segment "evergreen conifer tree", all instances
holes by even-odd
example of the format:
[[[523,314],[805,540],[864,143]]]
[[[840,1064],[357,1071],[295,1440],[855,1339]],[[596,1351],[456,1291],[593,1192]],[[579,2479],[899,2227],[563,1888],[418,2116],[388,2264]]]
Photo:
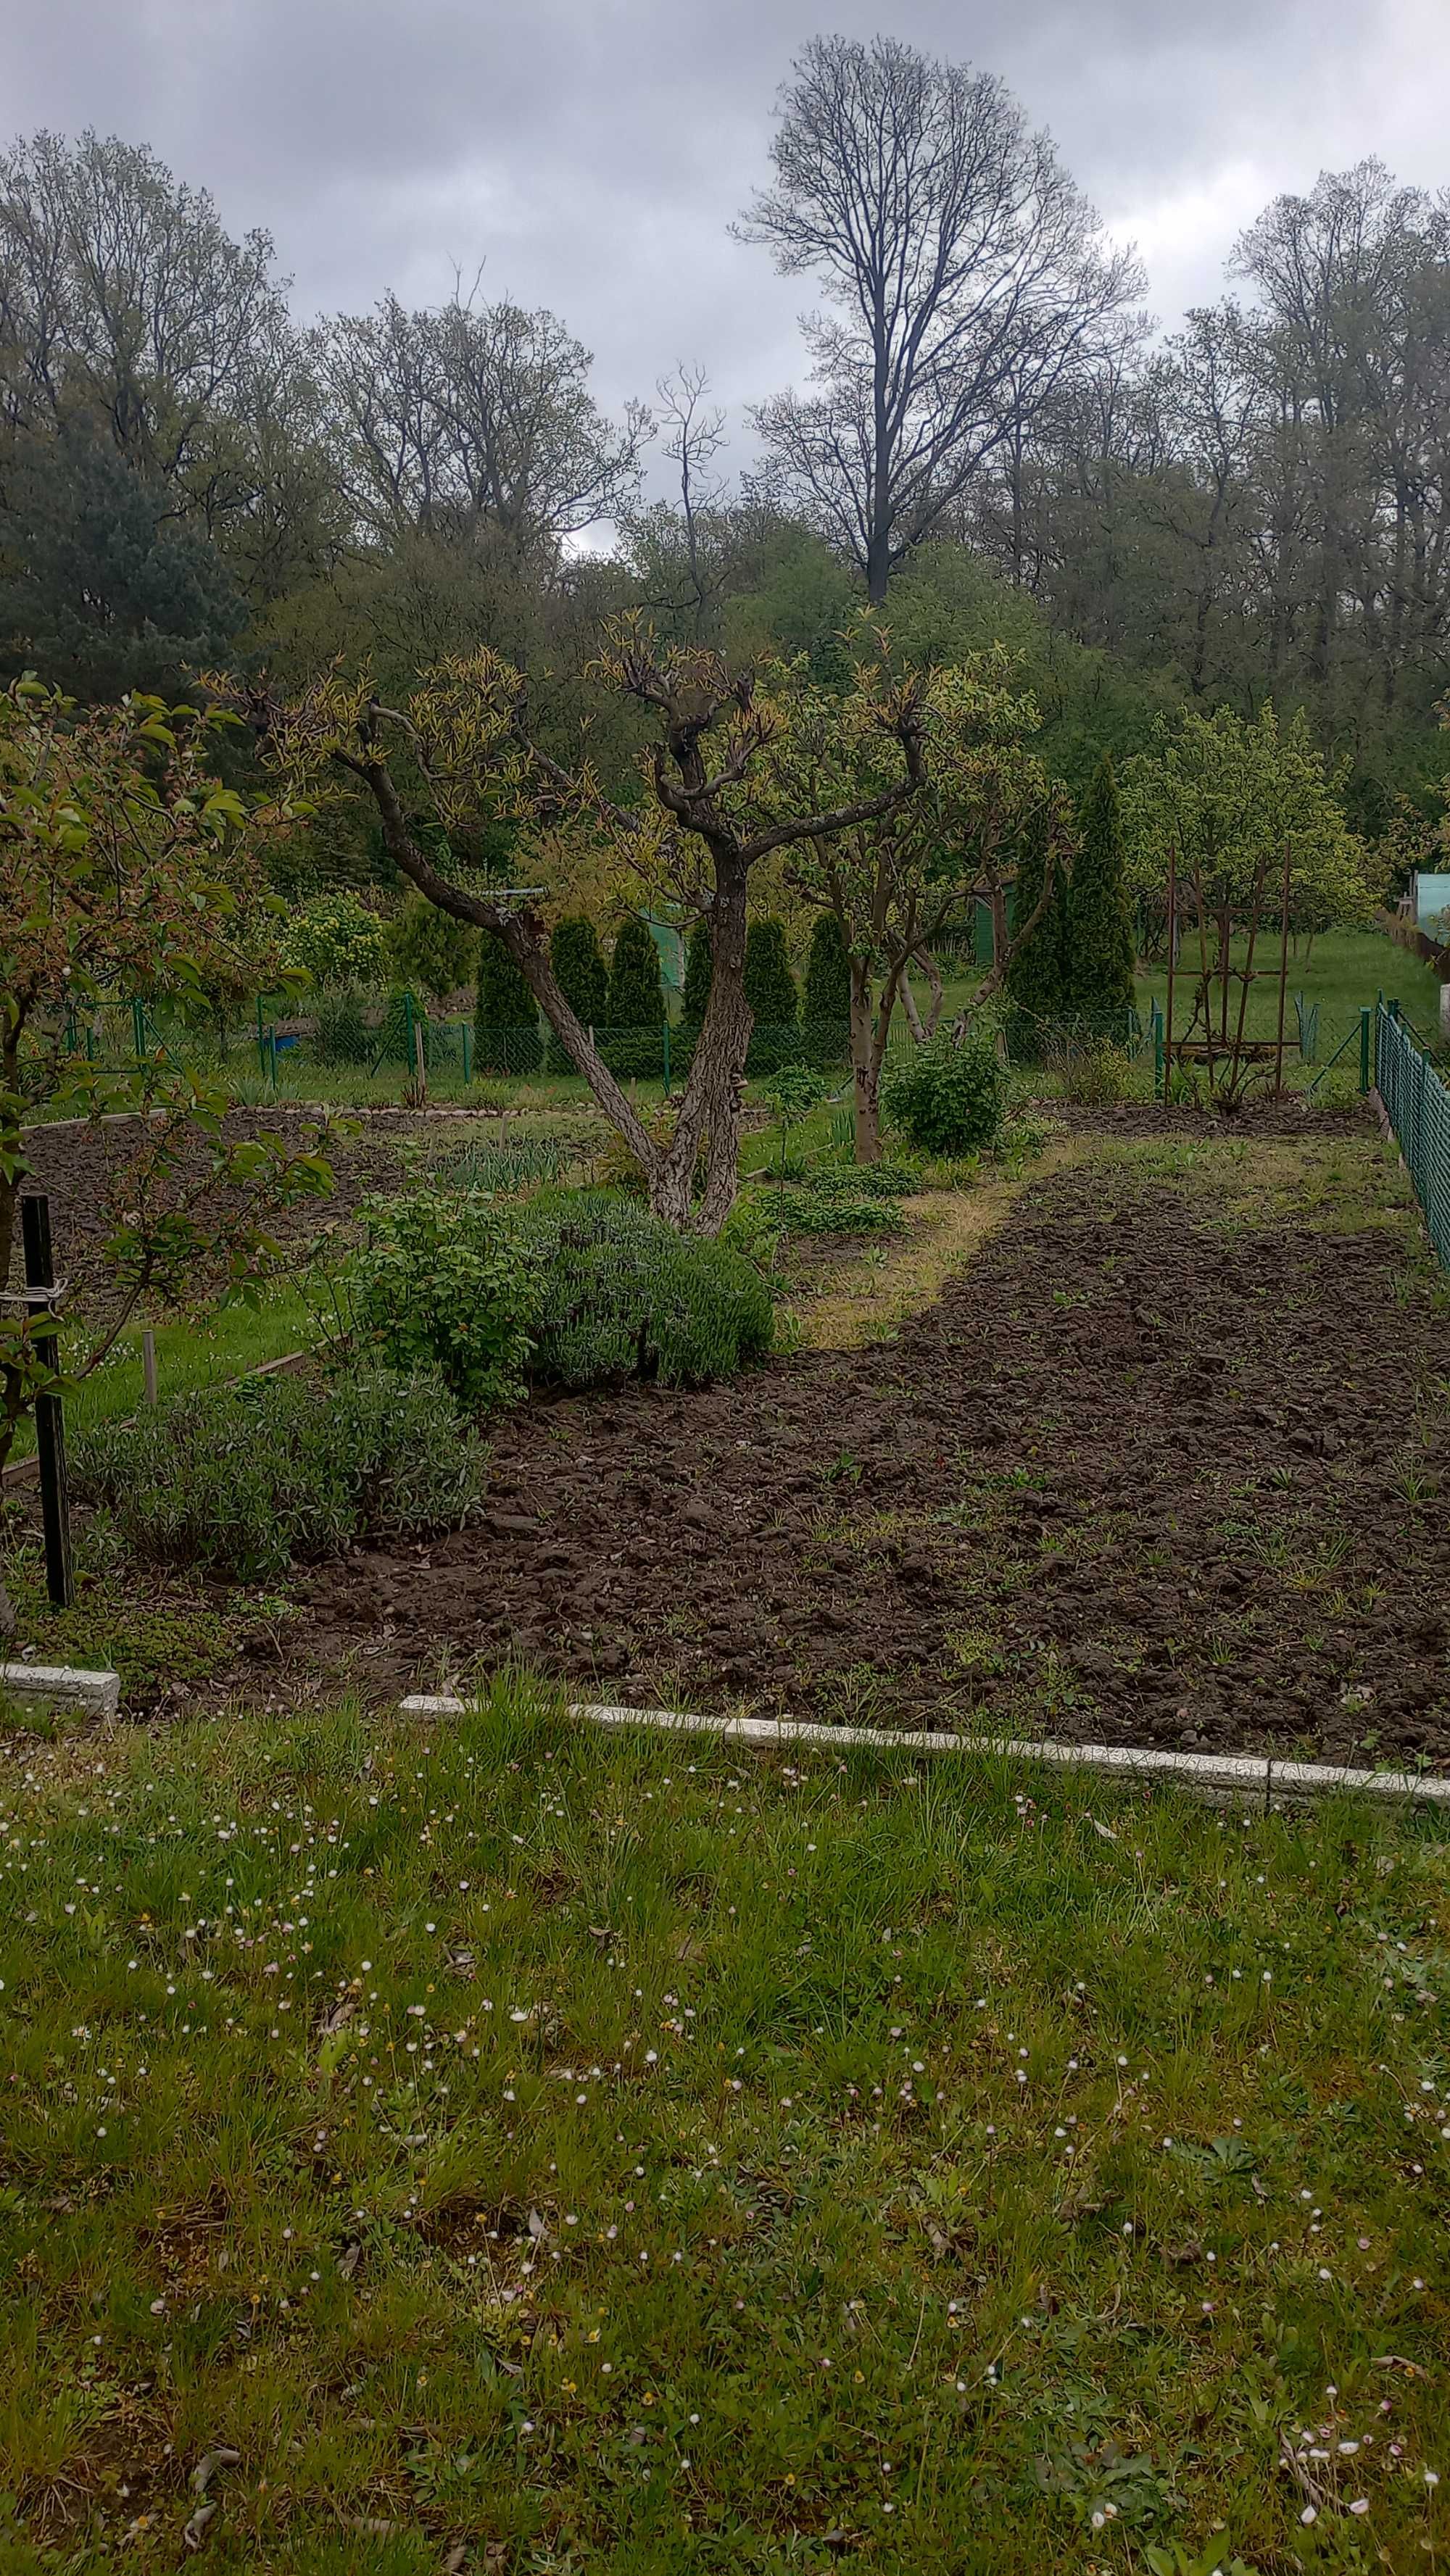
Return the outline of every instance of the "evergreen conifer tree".
[[[497,938],[488,931],[480,936],[473,1061],[477,1070],[527,1074],[537,1070],[542,1061],[543,1049],[537,1004],[525,979]]]
[[[609,977],[593,923],[585,915],[562,918],[551,933],[550,956],[554,973],[563,994],[585,1029],[603,1030],[607,1019]],[[550,1074],[571,1074],[576,1070],[556,1034],[549,1032],[546,1065]]]
[[[1011,1054],[1029,1062],[1040,1056],[1050,1024],[1062,1020],[1066,1009],[1064,965],[1065,887],[1059,854],[1051,898],[1035,928],[1017,948],[1007,969],[1006,983],[1009,1002],[1008,1041]],[[1013,906],[1014,923],[1028,921],[1041,899],[1054,816],[1046,803],[1023,828]]]
[[[609,974],[606,1016],[607,1038],[602,1051],[612,1070],[623,1077],[651,1076],[662,1072],[665,1005],[657,948],[648,927],[633,914],[625,920],[616,936]]]
[[[801,1014],[803,1051],[807,1063],[818,1070],[827,1071],[840,1066],[848,1055],[850,1011],[850,962],[841,927],[834,910],[820,912],[814,925],[808,955]]]
[[[755,1017],[745,1067],[750,1077],[765,1075],[801,1058],[799,999],[790,966],[783,925],[778,919],[769,918],[748,924],[744,963],[744,996]]]
[[[1123,1034],[1135,994],[1136,950],[1123,880],[1123,852],[1118,793],[1111,755],[1104,751],[1079,809],[1078,848],[1073,870],[1063,962],[1064,1007],[1068,1016],[1084,1020],[1115,1036]]]

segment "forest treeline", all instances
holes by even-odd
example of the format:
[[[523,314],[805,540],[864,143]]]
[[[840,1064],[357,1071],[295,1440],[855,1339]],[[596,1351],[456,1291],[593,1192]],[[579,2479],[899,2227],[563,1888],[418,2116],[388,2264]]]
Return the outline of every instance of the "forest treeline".
[[[1271,203],[1236,245],[1222,299],[1166,331],[1148,319],[1137,261],[1111,245],[1052,148],[998,81],[883,40],[808,46],[779,105],[769,185],[741,215],[739,237],[804,281],[806,390],[763,395],[747,423],[730,423],[710,400],[708,348],[669,363],[649,397],[611,412],[565,319],[465,290],[422,312],[384,291],[370,311],[300,323],[266,232],[231,237],[204,187],[174,177],[142,143],[40,133],[0,154],[0,667],[35,670],[88,701],[140,687],[174,695],[197,670],[268,668],[286,687],[338,656],[403,693],[441,656],[488,642],[527,675],[534,728],[571,754],[587,719],[592,761],[616,793],[631,793],[632,723],[588,676],[602,619],[638,605],[662,638],[805,656],[816,682],[846,677],[845,632],[870,604],[903,659],[942,664],[992,641],[1016,651],[1045,718],[1040,747],[1050,769],[1080,788],[1102,749],[1130,755],[1166,713],[1300,709],[1341,776],[1348,820],[1404,858],[1427,842],[1442,813],[1450,592],[1450,196],[1401,186],[1373,160]],[[314,864],[352,874],[365,854],[339,844]]]

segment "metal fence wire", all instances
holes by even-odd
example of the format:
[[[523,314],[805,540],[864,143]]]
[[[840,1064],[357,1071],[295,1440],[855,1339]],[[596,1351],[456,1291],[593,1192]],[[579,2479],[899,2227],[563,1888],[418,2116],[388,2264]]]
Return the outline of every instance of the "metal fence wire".
[[[1379,1002],[1376,1013],[1376,1088],[1397,1142],[1439,1260],[1450,1271],[1450,1089],[1430,1055],[1403,1018],[1396,1003]]]

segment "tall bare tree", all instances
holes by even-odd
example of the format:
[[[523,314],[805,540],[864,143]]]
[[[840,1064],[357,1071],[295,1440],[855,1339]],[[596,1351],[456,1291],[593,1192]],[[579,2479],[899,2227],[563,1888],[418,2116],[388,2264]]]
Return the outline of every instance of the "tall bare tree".
[[[370,315],[338,316],[312,334],[311,350],[335,420],[348,492],[362,529],[387,541],[415,529],[446,536],[488,527],[524,551],[576,534],[625,507],[638,487],[641,450],[654,425],[645,406],[630,402],[618,423],[604,416],[589,390],[590,353],[547,311],[478,302],[460,291],[439,308],[410,311],[390,293]]]
[[[791,391],[758,408],[756,423],[785,484],[860,564],[873,604],[884,600],[891,570],[959,498],[1017,419],[1043,404],[1101,331],[1142,288],[1136,257],[1107,247],[1097,218],[1063,169],[1048,136],[1032,131],[1002,82],[881,36],[868,43],[816,38],[795,63],[771,149],[776,178],[737,225],[737,238],[769,247],[782,274],[816,277],[832,309],[802,322],[818,390],[802,399]]]
[[[167,519],[183,518],[205,533],[261,596],[270,596],[328,554],[335,512],[311,386],[268,234],[256,229],[237,242],[228,234],[208,193],[178,182],[149,149],[87,132],[74,141],[45,131],[0,154],[0,485],[8,460],[64,434],[103,440],[157,493]]]

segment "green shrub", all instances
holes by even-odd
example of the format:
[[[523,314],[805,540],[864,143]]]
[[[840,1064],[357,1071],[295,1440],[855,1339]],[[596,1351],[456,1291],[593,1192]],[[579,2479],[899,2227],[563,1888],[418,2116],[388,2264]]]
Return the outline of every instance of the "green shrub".
[[[126,1423],[106,1423],[77,1435],[71,1452],[75,1485],[84,1498],[107,1507],[122,1542],[139,1559],[207,1568],[245,1582],[283,1573],[292,1561],[331,1554],[363,1530],[424,1534],[459,1525],[477,1505],[484,1488],[485,1450],[477,1435],[461,1424],[448,1391],[436,1375],[408,1376],[372,1368],[334,1379],[279,1375],[179,1397]]]
[[[280,945],[285,964],[305,971],[319,989],[346,985],[376,987],[386,974],[387,937],[384,923],[351,891],[318,894],[301,906],[283,930]]]
[[[521,1213],[526,1240],[539,1265],[540,1295],[535,1328],[535,1375],[575,1388],[616,1376],[642,1376],[666,1385],[696,1384],[733,1373],[744,1361],[771,1347],[774,1308],[763,1282],[747,1260],[716,1243],[679,1234],[644,1209],[607,1191],[589,1191],[541,1197]]]
[[[341,1068],[370,1064],[378,1047],[378,1039],[367,1025],[360,996],[353,987],[320,995],[315,1006],[311,1051],[316,1062],[322,1067]]]
[[[1132,1088],[1132,1065],[1124,1049],[1101,1040],[1068,1049],[1061,1071],[1063,1097],[1080,1105],[1097,1107],[1117,1105],[1129,1098]]]
[[[1000,1131],[1007,1093],[1007,1075],[989,1031],[978,1029],[958,1044],[944,1034],[918,1047],[885,1073],[881,1099],[888,1116],[920,1151],[957,1156],[994,1146]]]
[[[341,1306],[347,1339],[362,1358],[403,1372],[436,1371],[461,1406],[477,1408],[509,1402],[522,1391],[537,1295],[535,1268],[521,1243],[515,1217],[484,1194],[419,1187],[397,1197],[368,1199],[363,1205],[364,1236],[341,1271]]]

